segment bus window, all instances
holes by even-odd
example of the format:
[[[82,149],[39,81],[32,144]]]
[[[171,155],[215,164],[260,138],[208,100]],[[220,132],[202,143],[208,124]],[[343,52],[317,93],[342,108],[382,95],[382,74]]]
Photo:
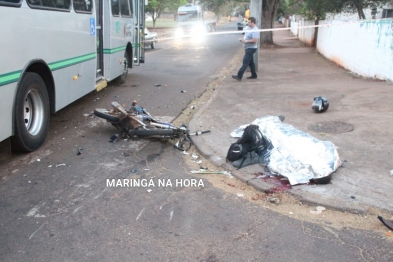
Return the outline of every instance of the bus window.
[[[75,12],[85,12],[92,13],[92,0],[73,0],[73,5]]]
[[[119,16],[119,0],[111,0],[112,14],[114,16]]]
[[[34,7],[45,7],[54,8],[70,10],[70,0],[27,0],[28,4]]]
[[[130,12],[131,10],[130,15],[133,16],[133,1],[131,0],[129,0]]]
[[[131,16],[130,15],[130,12],[128,4],[128,0],[120,0],[120,5],[121,9],[120,7],[121,15],[127,17]]]
[[[13,4],[17,4],[21,2],[21,0],[0,0],[0,5],[6,5]]]

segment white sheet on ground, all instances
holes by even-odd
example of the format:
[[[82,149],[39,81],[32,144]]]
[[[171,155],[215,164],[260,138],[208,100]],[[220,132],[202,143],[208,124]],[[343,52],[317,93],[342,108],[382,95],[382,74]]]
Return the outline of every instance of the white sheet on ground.
[[[322,178],[328,176],[335,171],[341,164],[338,153],[334,144],[329,141],[321,141],[302,131],[298,130],[289,124],[281,122],[279,118],[275,116],[267,116],[256,119],[251,123],[259,126],[261,132],[271,145],[265,154],[265,162],[268,163],[267,166],[272,173],[277,173],[288,178],[291,185],[307,183],[312,179]],[[237,138],[242,136],[244,129],[247,125],[242,125],[234,130],[230,135]]]

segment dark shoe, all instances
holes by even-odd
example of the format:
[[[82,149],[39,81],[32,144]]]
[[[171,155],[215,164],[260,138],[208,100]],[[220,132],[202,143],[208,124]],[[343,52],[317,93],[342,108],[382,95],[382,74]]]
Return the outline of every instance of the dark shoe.
[[[247,79],[257,79],[257,76],[249,76],[251,77],[247,77]]]
[[[241,81],[241,77],[240,77],[237,75],[232,75],[232,78],[237,80],[240,81]]]

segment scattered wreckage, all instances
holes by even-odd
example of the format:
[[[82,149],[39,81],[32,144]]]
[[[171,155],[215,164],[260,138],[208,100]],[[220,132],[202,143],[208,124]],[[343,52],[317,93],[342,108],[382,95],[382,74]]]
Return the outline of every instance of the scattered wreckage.
[[[191,147],[192,143],[190,136],[196,136],[210,132],[210,130],[206,130],[197,132],[190,132],[185,124],[182,124],[179,128],[170,123],[159,121],[151,116],[151,114],[142,107],[137,105],[137,101],[134,100],[131,107],[127,112],[118,102],[114,101],[111,104],[113,110],[102,109],[98,108],[94,110],[94,114],[99,117],[105,119],[109,122],[121,132],[120,137],[123,138],[136,138],[140,137],[145,138],[149,138],[154,137],[166,139],[179,139],[175,146],[177,148],[183,151],[187,151]],[[116,135],[115,139],[117,139],[118,135]]]

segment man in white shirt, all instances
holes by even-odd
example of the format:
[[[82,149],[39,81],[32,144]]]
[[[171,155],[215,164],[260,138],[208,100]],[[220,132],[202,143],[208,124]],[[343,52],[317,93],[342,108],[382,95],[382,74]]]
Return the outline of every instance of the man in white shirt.
[[[232,75],[232,79],[233,78],[239,81],[241,80],[247,67],[249,66],[251,70],[251,76],[246,79],[256,79],[257,75],[255,70],[255,66],[253,57],[258,47],[258,41],[260,34],[256,25],[256,20],[253,16],[248,19],[248,26],[246,27],[244,37],[238,40],[243,43],[243,47],[245,48],[245,53],[243,59],[243,65],[239,70],[237,75]]]

